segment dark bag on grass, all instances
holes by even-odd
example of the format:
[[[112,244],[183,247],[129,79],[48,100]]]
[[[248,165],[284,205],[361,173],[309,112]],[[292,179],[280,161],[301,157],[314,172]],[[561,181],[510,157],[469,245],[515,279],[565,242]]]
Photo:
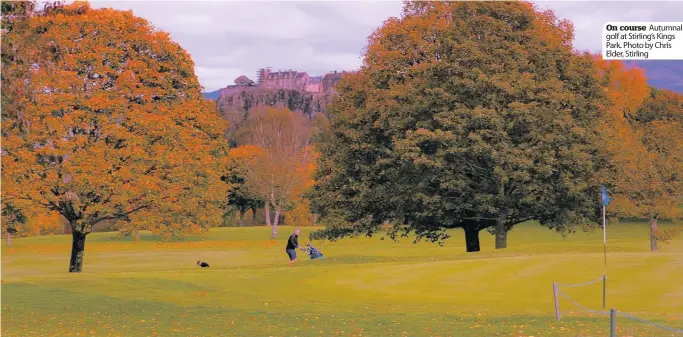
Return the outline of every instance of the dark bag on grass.
[[[317,249],[313,247],[309,244],[307,244],[308,256],[309,254],[310,259],[315,259],[322,258],[323,256],[323,254]]]

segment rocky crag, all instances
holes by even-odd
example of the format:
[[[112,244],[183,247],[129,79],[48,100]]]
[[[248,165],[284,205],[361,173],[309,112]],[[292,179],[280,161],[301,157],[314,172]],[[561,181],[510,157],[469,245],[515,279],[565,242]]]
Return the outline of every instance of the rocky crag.
[[[264,89],[256,87],[250,87],[238,90],[222,92],[216,101],[217,109],[220,113],[232,122],[237,122],[241,119],[246,117],[250,111],[257,107],[281,107],[302,113],[311,118],[318,113],[325,113],[327,105],[335,93],[315,93],[289,89]]]
[[[230,85],[216,92],[211,93],[215,100],[218,113],[231,123],[231,131],[242,125],[252,110],[258,107],[273,107],[287,108],[293,111],[300,112],[310,118],[319,113],[326,114],[326,109],[335,94],[334,87],[346,72],[331,72],[322,76],[310,77],[306,72],[288,71],[273,72],[268,68],[258,70],[258,82],[253,81],[243,75],[237,78],[234,85]]]

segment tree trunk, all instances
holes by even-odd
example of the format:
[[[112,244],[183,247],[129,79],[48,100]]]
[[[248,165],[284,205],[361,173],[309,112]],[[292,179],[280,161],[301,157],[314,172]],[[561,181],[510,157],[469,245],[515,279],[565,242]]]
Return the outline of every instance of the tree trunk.
[[[496,222],[495,233],[495,248],[498,249],[502,249],[507,248],[507,235],[508,231],[505,225],[504,221],[499,220]]]
[[[499,213],[496,218],[495,223],[495,249],[503,249],[507,247],[507,229],[505,225],[507,218],[507,210],[505,206],[505,184],[507,181],[507,177],[501,176],[498,183],[497,192],[498,202],[503,204],[499,206]]]
[[[245,225],[244,220],[246,211],[240,210],[239,221],[238,223],[240,227],[243,227]]]
[[[277,237],[277,233],[278,225],[280,217],[280,213],[279,209],[276,208],[275,216],[272,227],[272,239],[276,239]]]
[[[313,216],[313,220],[312,225],[315,226],[317,225],[317,214],[314,213]]]
[[[11,234],[8,232],[6,233],[7,237],[7,246],[10,246],[11,242]]]
[[[265,216],[266,224],[267,226],[271,226],[270,211],[270,204],[267,200],[265,203]]]
[[[657,252],[658,250],[658,244],[657,240],[658,228],[657,217],[655,216],[651,216],[650,219],[649,223],[650,229],[650,241],[651,251],[653,252]]]
[[[78,231],[73,231],[72,236],[72,249],[70,262],[69,273],[77,272],[81,272],[82,268],[83,259],[86,236],[86,233]]]
[[[135,239],[136,241],[140,241],[140,231],[137,229],[134,230],[135,234]]]
[[[478,226],[465,226],[464,229],[465,233],[466,245],[466,252],[476,252],[480,251],[479,230]]]
[[[252,226],[256,226],[257,224],[256,217],[256,213],[257,209],[258,208],[255,207],[251,208],[252,214]]]

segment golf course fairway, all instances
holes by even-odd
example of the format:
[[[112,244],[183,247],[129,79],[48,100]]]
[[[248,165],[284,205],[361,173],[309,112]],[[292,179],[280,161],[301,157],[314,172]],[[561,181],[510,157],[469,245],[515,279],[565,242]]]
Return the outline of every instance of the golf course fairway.
[[[281,227],[277,240],[269,240],[269,227],[213,228],[204,238],[192,237],[179,241],[164,242],[148,233],[143,233],[141,241],[111,233],[92,233],[87,240],[82,274],[68,274],[71,237],[67,235],[12,239],[11,246],[2,245],[2,337],[46,336],[422,336],[609,336],[609,315],[586,312],[564,297],[559,298],[561,321],[555,319],[552,283],[575,284],[596,280],[606,273],[606,308],[602,309],[602,280],[586,286],[559,288],[573,301],[592,310],[607,311],[612,307],[623,313],[683,331],[683,237],[677,237],[654,253],[649,251],[648,228],[645,221],[608,225],[607,267],[603,259],[602,231],[579,231],[566,237],[530,222],[511,230],[507,249],[495,251],[493,235],[481,231],[482,252],[465,253],[463,230],[453,230],[443,246],[425,242],[414,244],[410,237],[396,242],[381,237],[344,239],[337,242],[312,242],[326,257],[311,261],[301,251],[295,266],[289,267],[284,248],[292,227]],[[617,315],[618,336],[679,336],[683,334]],[[313,228],[303,227],[300,242],[303,246]],[[210,268],[197,268],[196,260],[208,261]],[[662,223],[662,229],[682,225]]]

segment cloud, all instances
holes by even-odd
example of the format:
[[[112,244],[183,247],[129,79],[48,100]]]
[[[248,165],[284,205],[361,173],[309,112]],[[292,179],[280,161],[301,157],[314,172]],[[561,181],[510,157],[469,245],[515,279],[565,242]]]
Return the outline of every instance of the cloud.
[[[237,68],[217,67],[213,67],[195,66],[195,73],[201,80],[201,84],[209,91],[216,90],[212,88],[219,88],[224,87],[228,84],[232,84],[233,80],[244,74],[242,69]],[[247,74],[248,77],[255,78],[251,74]],[[226,79],[230,79],[228,83],[226,83]]]
[[[135,15],[145,18],[158,28],[170,33],[172,38],[190,53],[196,65],[195,70],[203,86],[208,90],[216,90],[232,83],[237,76],[244,75],[254,79],[257,69],[271,65],[274,69],[294,69],[308,72],[312,75],[320,75],[328,71],[354,69],[360,66],[362,52],[367,42],[367,37],[391,16],[400,16],[402,5],[401,1],[309,1],[305,2],[287,1],[246,1],[242,2],[226,1],[94,1],[92,7],[110,7],[133,11]],[[541,7],[554,10],[558,17],[569,19],[575,23],[575,47],[584,50],[600,51],[602,26],[608,21],[683,21],[679,2],[619,2],[548,1],[536,3]]]
[[[400,15],[401,2],[374,2],[352,1],[322,2],[281,2],[177,1],[161,2],[139,1],[95,1],[92,7],[109,7],[125,10],[132,10],[134,14],[148,20],[156,27],[170,33],[171,37],[190,53],[196,65],[195,71],[206,90],[215,90],[232,83],[237,76],[244,75],[253,78],[260,67],[270,66],[276,69],[294,69],[308,72],[312,75],[320,75],[332,70],[357,69],[361,63],[360,57],[368,36],[389,17]]]

